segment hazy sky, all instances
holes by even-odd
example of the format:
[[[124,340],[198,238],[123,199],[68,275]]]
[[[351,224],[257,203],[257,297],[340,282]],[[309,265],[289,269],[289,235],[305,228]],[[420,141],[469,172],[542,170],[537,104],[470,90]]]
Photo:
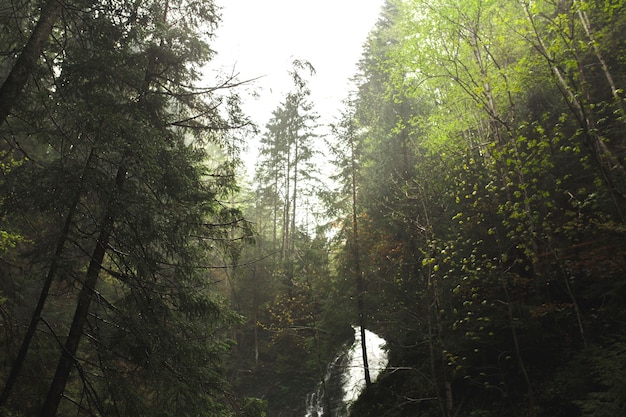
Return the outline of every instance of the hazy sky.
[[[327,121],[332,120],[340,101],[346,97],[348,80],[356,73],[356,64],[361,56],[363,43],[376,22],[384,0],[217,0],[218,6],[222,7],[222,22],[217,32],[217,38],[213,45],[218,54],[211,67],[239,73],[241,79],[264,77],[255,83],[260,98],[254,100],[246,99],[245,109],[262,128],[269,119],[272,113],[292,85],[288,73],[293,59],[309,60],[318,73],[311,81],[312,98],[320,115]]]

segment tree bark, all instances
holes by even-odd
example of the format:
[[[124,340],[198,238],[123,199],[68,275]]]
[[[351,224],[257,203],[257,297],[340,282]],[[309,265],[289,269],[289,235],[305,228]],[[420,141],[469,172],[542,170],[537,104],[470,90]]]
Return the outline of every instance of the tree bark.
[[[57,245],[36,306],[31,316],[30,322],[23,340],[16,357],[13,363],[0,398],[0,413],[7,401],[16,382],[26,358],[30,345],[35,333],[53,281],[56,275],[59,263],[61,257],[74,219],[74,215],[80,201],[85,177],[89,168],[94,155],[94,150],[92,149],[86,162],[80,181],[80,185],[75,198],[70,207],[60,235],[57,241]]]
[[[512,302],[509,295],[506,282],[503,282],[502,285],[506,298],[507,309],[509,325],[514,346],[517,362],[527,387],[528,403],[530,411],[530,417],[537,417],[536,404],[533,386],[523,360],[517,332],[515,328],[515,322],[513,314]]]
[[[585,141],[591,152],[598,167],[601,176],[609,191],[619,217],[622,223],[626,223],[622,210],[621,202],[626,198],[626,193],[621,188],[621,181],[616,181],[611,171],[616,170],[620,173],[619,179],[626,177],[626,169],[601,138],[597,131],[596,121],[592,118],[592,114],[580,98],[581,94],[588,99],[589,91],[581,87],[582,92],[574,90],[559,67],[543,41],[535,22],[534,17],[530,10],[528,3],[522,2],[526,16],[530,24],[537,42],[533,45],[540,54],[546,61],[555,77],[558,86],[561,92],[566,99],[571,111],[577,119],[585,135]],[[584,66],[579,56],[575,53],[580,79],[585,82]],[[608,82],[613,81],[609,73],[605,72]],[[600,54],[597,59],[603,59]]]
[[[42,288],[40,294],[36,307],[31,316],[30,322],[15,359],[14,360],[3,390],[0,396],[0,411],[4,407],[18,378],[27,355],[30,345],[35,333],[53,281],[56,275],[59,263],[68,235],[70,227],[72,223],[76,205],[73,205],[67,215],[64,226],[57,242],[56,249]]]
[[[22,91],[30,75],[35,68],[38,57],[43,53],[43,49],[52,32],[53,26],[60,17],[63,7],[60,0],[49,0],[43,7],[38,21],[28,41],[23,49],[6,79],[0,87],[0,125],[4,124],[14,105]]]
[[[352,206],[353,251],[355,264],[354,267],[356,279],[357,295],[357,304],[361,341],[361,347],[364,370],[364,376],[366,387],[370,387],[372,383],[369,368],[366,341],[366,321],[364,299],[365,291],[365,285],[360,261],[359,240],[358,228],[357,207],[356,174],[356,165],[355,160],[353,138],[350,138],[351,178]]]
[[[110,201],[101,226],[95,248],[92,254],[85,280],[81,289],[70,330],[67,338],[46,398],[39,415],[41,417],[55,417],[72,368],[76,360],[75,358],[87,319],[99,275],[109,242],[114,223],[114,201]],[[126,177],[126,168],[120,167],[117,172],[115,182],[117,191],[121,189]]]
[[[579,19],[587,36],[598,61],[600,64],[606,79],[610,87],[612,95],[619,109],[622,113],[624,111],[620,95],[620,89],[618,89],[613,77],[597,43],[591,28],[591,24],[585,10],[580,6],[577,11]]]

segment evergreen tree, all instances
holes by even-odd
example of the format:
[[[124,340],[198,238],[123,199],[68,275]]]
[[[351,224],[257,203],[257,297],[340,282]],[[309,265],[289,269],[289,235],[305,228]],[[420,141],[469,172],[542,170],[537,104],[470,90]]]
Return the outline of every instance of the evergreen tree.
[[[47,277],[3,395],[5,410],[44,415],[80,413],[151,415],[218,415],[227,411],[220,397],[226,390],[218,365],[228,347],[220,333],[235,320],[210,288],[218,278],[211,265],[222,264],[219,252],[237,256],[232,243],[249,233],[239,211],[227,199],[235,188],[233,162],[222,154],[225,130],[243,123],[235,106],[226,120],[220,114],[221,98],[213,93],[218,88],[228,88],[229,80],[217,82],[219,87],[197,87],[198,69],[211,56],[207,38],[200,35],[200,28],[213,28],[218,19],[212,3],[167,2],[163,3],[99,3],[73,9],[63,16],[62,42],[54,43],[42,53],[51,70],[38,68],[39,79],[24,90],[24,104],[3,127],[6,144],[22,156],[22,164],[4,177],[4,212],[23,232],[29,243],[10,252],[11,257],[26,256],[35,275]],[[11,308],[26,309],[15,292]],[[22,277],[19,265],[8,266],[9,274]],[[37,398],[47,389],[46,402],[27,401],[23,398]],[[30,384],[36,366],[42,367],[36,384]],[[48,389],[43,385],[56,365],[56,373]],[[49,359],[35,365],[36,357],[47,351]],[[67,317],[77,296],[73,316]],[[26,227],[37,223],[37,233]]]
[[[310,94],[306,80],[300,73],[303,67],[314,74],[314,68],[307,63],[295,61],[292,73],[296,90],[287,94],[283,103],[273,112],[273,116],[266,126],[266,131],[261,141],[260,161],[257,165],[257,178],[264,193],[272,196],[273,202],[274,224],[273,229],[275,239],[280,232],[280,240],[273,243],[280,250],[280,260],[284,262],[287,283],[293,279],[293,258],[295,250],[295,242],[298,231],[297,219],[299,214],[298,209],[302,195],[307,193],[311,194],[311,185],[315,178],[315,168],[312,160],[315,154],[314,141],[317,136],[316,132],[318,115],[314,111],[312,104],[308,98]]]

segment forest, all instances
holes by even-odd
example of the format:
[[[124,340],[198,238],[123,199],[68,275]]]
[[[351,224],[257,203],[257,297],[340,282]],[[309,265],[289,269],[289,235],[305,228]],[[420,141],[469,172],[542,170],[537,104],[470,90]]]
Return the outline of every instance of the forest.
[[[289,75],[293,84],[264,126],[257,126],[244,111],[241,90],[249,82],[231,74],[203,75],[202,69],[216,54],[211,45],[220,23],[220,3],[213,0],[1,0],[0,13],[0,416],[197,417],[617,417],[626,412],[626,0],[387,0],[365,42],[350,93],[332,123],[323,126],[310,92],[316,62],[294,59]],[[354,403],[331,406],[328,364],[353,340],[361,341],[364,389]],[[376,377],[370,377],[366,330],[383,337],[389,361]],[[252,180],[245,180],[242,147],[253,139],[260,144]],[[312,415],[304,401],[317,385],[329,402]]]

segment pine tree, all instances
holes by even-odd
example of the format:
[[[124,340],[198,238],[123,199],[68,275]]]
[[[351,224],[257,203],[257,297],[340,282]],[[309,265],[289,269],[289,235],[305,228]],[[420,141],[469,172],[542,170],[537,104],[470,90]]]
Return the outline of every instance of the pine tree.
[[[295,90],[286,94],[285,99],[273,113],[272,119],[268,122],[265,133],[261,141],[260,161],[257,165],[257,179],[265,194],[271,195],[273,199],[274,227],[275,246],[280,250],[280,261],[284,262],[286,283],[293,279],[293,261],[298,224],[300,197],[306,193],[311,193],[310,188],[315,179],[315,169],[312,161],[315,154],[314,141],[317,136],[316,132],[318,116],[308,98],[310,94],[306,80],[300,73],[302,67],[314,73],[313,67],[296,60],[292,74],[294,80]]]
[[[229,86],[228,80],[215,87],[197,87],[197,68],[211,56],[206,38],[199,35],[200,26],[213,28],[217,19],[212,3],[171,2],[162,3],[114,3],[73,10],[64,16],[63,42],[52,44],[43,54],[53,65],[52,71],[40,70],[41,78],[25,94],[25,104],[5,128],[10,146],[24,155],[21,166],[6,176],[5,189],[10,193],[3,205],[20,226],[36,221],[45,226],[41,237],[33,233],[32,263],[47,271],[46,285],[31,321],[39,331],[44,321],[65,347],[59,351],[48,331],[23,345],[34,345],[35,353],[17,359],[28,362],[44,345],[61,356],[40,415],[72,412],[74,399],[85,398],[84,407],[102,413],[107,407],[135,415],[165,412],[179,415],[218,414],[225,410],[215,398],[225,391],[219,370],[219,360],[228,347],[218,333],[235,320],[215,295],[210,285],[218,278],[211,265],[222,264],[219,251],[235,256],[238,233],[249,233],[240,212],[229,203],[228,196],[236,188],[233,163],[222,152],[225,130],[243,123],[238,113],[230,113],[230,120],[220,116],[221,98],[212,92]],[[20,403],[28,377],[16,372],[18,386],[6,408],[36,413],[40,404]],[[31,125],[20,121],[43,109],[46,117]],[[74,294],[78,296],[73,321],[66,318]],[[66,307],[56,295],[61,288],[68,287]],[[162,398],[153,395],[167,387],[169,394]],[[35,396],[41,387],[33,386]]]

